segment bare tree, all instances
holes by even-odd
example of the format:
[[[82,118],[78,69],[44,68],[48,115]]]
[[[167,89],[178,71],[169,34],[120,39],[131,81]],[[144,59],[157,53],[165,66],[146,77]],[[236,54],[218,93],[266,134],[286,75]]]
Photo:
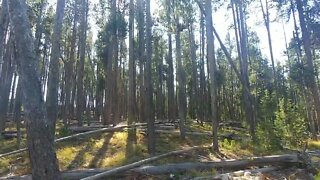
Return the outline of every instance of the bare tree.
[[[25,110],[27,133],[27,142],[31,164],[33,179],[61,179],[60,175],[54,147],[54,135],[49,131],[48,127],[50,127],[51,123],[47,117],[45,105],[42,97],[40,75],[39,75],[36,56],[34,48],[34,40],[33,40],[30,26],[27,13],[27,6],[25,1],[15,0],[9,0],[9,10],[11,23],[14,36],[17,54],[17,59],[19,70],[19,75],[21,82],[21,86],[23,94],[23,103]]]

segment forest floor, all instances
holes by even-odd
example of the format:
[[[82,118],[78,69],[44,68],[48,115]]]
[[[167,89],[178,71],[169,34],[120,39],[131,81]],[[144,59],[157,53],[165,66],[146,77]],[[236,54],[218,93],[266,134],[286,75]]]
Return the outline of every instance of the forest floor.
[[[56,148],[57,155],[61,171],[66,171],[70,170],[94,168],[111,168],[120,166],[140,160],[145,158],[150,157],[147,151],[147,138],[145,132],[138,129],[136,133],[136,143],[128,148],[128,132],[125,130],[121,132],[110,132],[97,134],[57,143]],[[209,149],[203,149],[177,156],[170,157],[159,160],[150,164],[155,165],[183,162],[203,162],[221,159],[221,154],[228,159],[237,159],[265,155],[291,153],[287,150],[277,151],[267,151],[258,145],[253,145],[247,138],[248,134],[236,132],[242,137],[240,140],[221,140],[219,144],[221,153],[220,155],[210,151]],[[181,139],[178,133],[171,134],[157,134],[156,144],[157,154],[165,153],[171,151],[184,149],[188,147],[199,146],[209,146],[211,143],[211,138],[208,136],[199,136],[187,135],[186,139]],[[26,152],[2,158],[0,158],[0,176],[18,176],[30,174],[31,170],[29,160]],[[144,176],[137,179],[189,179],[192,177],[211,175],[219,173],[224,173],[224,169],[220,170],[211,170],[199,171],[193,170],[182,173],[165,175],[166,176]],[[307,173],[302,170],[297,168],[293,169],[288,169],[265,174],[263,179],[278,179],[291,177],[296,177],[304,179],[308,178]],[[17,149],[16,142],[16,138],[12,139],[0,139],[0,154],[12,151]],[[192,122],[187,124],[187,128],[191,131],[202,132],[207,132],[212,128],[207,124],[201,125]],[[315,141],[309,140],[308,149],[320,150],[320,141]],[[69,135],[69,132],[59,127],[57,129],[57,137]],[[234,130],[222,128],[219,132],[220,134],[229,133],[234,133]],[[25,147],[25,138],[23,138],[22,147]],[[252,179],[261,179],[260,175],[259,177]],[[13,131],[13,128],[8,129]],[[134,179],[129,177],[128,179]]]

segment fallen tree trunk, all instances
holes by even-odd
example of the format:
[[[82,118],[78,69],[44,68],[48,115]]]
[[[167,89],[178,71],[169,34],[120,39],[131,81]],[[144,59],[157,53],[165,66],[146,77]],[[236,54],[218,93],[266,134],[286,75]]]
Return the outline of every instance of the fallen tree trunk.
[[[157,160],[171,156],[181,154],[192,151],[198,149],[205,148],[209,148],[206,146],[207,147],[195,146],[197,147],[193,147],[182,150],[173,151],[163,154],[155,156],[145,159],[139,161],[126,165],[109,170],[86,178],[81,179],[84,180],[93,180],[97,179],[104,178],[115,175],[116,174],[122,173],[124,172],[140,166],[144,164],[150,163]]]
[[[242,137],[232,132],[233,133],[226,133],[218,135],[219,138],[221,139],[238,140],[245,138],[243,137]],[[161,130],[157,129],[156,131],[155,129],[155,133],[164,134],[175,134],[180,135],[180,131],[178,130]],[[185,132],[185,134],[189,135],[200,136],[212,136],[212,133],[208,132],[187,132],[189,131]],[[145,131],[147,130],[145,129],[139,129],[144,132]]]
[[[60,138],[55,140],[56,143],[59,142],[72,139],[75,138],[88,135],[107,132],[112,132],[124,129],[125,128],[132,128],[140,126],[144,126],[148,123],[138,123],[134,125],[124,125],[108,128],[104,128],[90,131],[81,133],[75,134],[65,137]],[[22,148],[24,149],[21,149],[14,151],[2,154],[0,154],[0,158],[1,158],[15,154],[21,153],[27,151],[27,148]]]
[[[242,125],[242,123],[237,121],[225,121],[227,122],[223,122],[219,123],[219,126],[227,126],[234,127],[243,128]]]
[[[282,169],[284,168],[282,167],[266,167],[262,168],[254,169],[243,170],[232,172],[221,174],[219,174],[212,176],[196,177],[191,180],[213,180],[228,179],[232,179],[234,177],[238,177],[246,175],[258,175],[262,173],[265,173],[275,171]]]
[[[296,164],[303,163],[299,158],[298,154],[287,154],[283,155],[277,155],[269,156],[255,157],[248,159],[219,161],[201,162],[196,163],[192,162],[172,164],[157,166],[146,166],[142,167],[132,170],[132,171],[137,173],[154,175],[163,174],[183,172],[189,170],[193,169],[198,170],[202,170],[214,168],[233,169],[237,168],[238,169],[243,169],[252,166],[256,166],[277,165],[288,166]]]

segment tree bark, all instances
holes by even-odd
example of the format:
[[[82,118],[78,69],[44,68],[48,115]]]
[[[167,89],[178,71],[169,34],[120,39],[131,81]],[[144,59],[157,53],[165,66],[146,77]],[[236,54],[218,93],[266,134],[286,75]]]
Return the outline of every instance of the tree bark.
[[[72,116],[71,107],[71,106],[75,106],[73,104],[73,102],[71,102],[72,84],[74,84],[72,78],[73,80],[74,72],[75,53],[76,43],[77,32],[78,12],[77,4],[78,3],[74,2],[73,7],[73,11],[74,13],[72,31],[70,47],[70,54],[69,59],[66,64],[65,67],[66,68],[65,73],[66,88],[65,93],[66,91],[65,100],[65,110],[62,118],[63,120],[64,125],[67,126]]]
[[[136,96],[135,77],[135,63],[134,50],[135,52],[134,45],[134,0],[130,0],[129,11],[129,85],[128,102],[127,107],[128,105],[127,111],[128,109],[128,125],[130,125],[136,122]],[[134,141],[136,134],[135,130],[129,130],[128,134],[128,138],[130,138],[130,140]]]
[[[269,9],[269,5],[268,0],[265,0],[265,10],[262,1],[263,0],[260,0],[260,4],[262,12],[265,25],[267,31],[268,39],[268,43],[270,55],[271,62],[272,64],[272,68],[273,72],[274,80],[275,89],[277,90],[277,79],[275,65],[273,53],[272,41],[270,29],[270,20]]]
[[[138,44],[139,42],[138,48],[139,68],[139,101],[139,118],[140,122],[143,122],[145,120],[144,107],[145,99],[144,101],[145,96],[144,87],[144,74],[145,54],[145,37],[144,28],[145,24],[144,11],[145,10],[144,5],[144,0],[137,0],[138,18],[137,22],[138,24]]]
[[[47,99],[46,97],[47,102],[46,103],[47,107],[48,119],[51,123],[49,127],[50,132],[54,135],[55,133],[55,127],[58,116],[58,100],[59,78],[59,74],[60,46],[60,42],[62,31],[62,27],[64,12],[65,4],[65,0],[58,0],[57,3],[55,20],[54,29],[52,40],[52,46],[50,64],[49,71],[48,84]]]
[[[21,131],[21,107],[22,93],[21,84],[21,80],[18,80],[18,83],[16,92],[16,96],[14,106],[14,119],[16,123],[17,135],[17,146],[19,150],[21,146],[21,136],[22,138]]]
[[[41,86],[39,73],[37,69],[37,61],[34,48],[34,41],[32,37],[31,30],[27,14],[27,6],[24,1],[14,0],[9,0],[9,6],[10,18],[15,39],[15,43],[17,52],[17,59],[19,70],[19,75],[22,84],[21,85],[23,92],[23,102],[25,110],[27,133],[27,142],[31,164],[33,177],[35,179],[61,179],[58,165],[54,148],[54,137],[48,128],[51,123],[47,118],[45,105],[41,95]]]
[[[6,0],[2,0],[0,15],[0,79],[3,69],[3,63],[4,65],[3,58],[4,48],[6,37],[7,32],[8,28],[9,21],[8,14],[8,1]]]
[[[151,67],[152,61],[152,23],[150,5],[150,0],[146,0],[146,59],[145,74],[146,72],[145,87],[146,91],[145,92],[145,115],[147,119],[148,125],[148,150],[150,154],[155,154],[156,149],[155,148],[156,144],[155,139],[156,141],[155,132],[154,121],[155,121],[153,105],[153,96],[152,75],[152,65]]]
[[[166,0],[167,6],[167,13],[166,11],[167,18],[167,22],[169,27],[167,35],[168,37],[168,53],[167,57],[168,71],[168,78],[167,82],[168,94],[168,117],[169,121],[175,121],[176,115],[175,107],[176,109],[175,102],[174,82],[174,70],[173,66],[172,41],[172,36],[170,30],[171,25],[172,27],[171,20],[171,11],[172,1],[170,0]]]
[[[175,36],[176,42],[176,51],[177,71],[177,77],[179,86],[178,90],[179,90],[178,96],[179,120],[179,126],[182,139],[183,138],[185,138],[185,131],[186,111],[186,85],[185,81],[186,81],[185,73],[182,62],[181,55],[181,51],[180,32],[183,30],[181,24],[179,24],[179,21],[177,16],[176,19],[176,32]]]
[[[77,75],[77,111],[76,115],[77,117],[78,125],[81,126],[83,125],[83,113],[85,108],[84,103],[84,89],[83,91],[84,68],[86,49],[86,38],[87,32],[86,34],[87,28],[87,0],[81,0],[81,16],[80,33],[79,46],[80,56],[79,67]]]
[[[16,63],[13,61],[16,61],[12,58],[15,50],[14,49],[13,35],[10,33],[8,41],[5,49],[4,56],[4,60],[3,68],[0,80],[0,129],[0,133],[5,130],[6,126],[5,128],[7,118],[7,114],[9,105],[10,88],[12,84],[12,79],[14,71],[14,67]]]
[[[207,57],[209,64],[209,71],[210,79],[211,107],[212,127],[213,127],[212,131],[213,137],[213,147],[212,147],[214,151],[219,151],[218,138],[218,130],[219,124],[218,119],[217,94],[217,90],[216,73],[217,69],[216,65],[216,61],[214,53],[215,49],[214,48],[214,37],[212,31],[212,9],[211,0],[206,0],[206,9],[205,7],[206,13],[206,22],[207,28],[206,26],[207,44]]]

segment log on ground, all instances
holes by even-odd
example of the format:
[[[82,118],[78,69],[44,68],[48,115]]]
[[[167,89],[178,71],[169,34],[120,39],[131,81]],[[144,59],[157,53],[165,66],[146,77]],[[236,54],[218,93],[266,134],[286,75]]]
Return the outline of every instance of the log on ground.
[[[284,168],[282,167],[274,167],[270,166],[272,167],[266,167],[254,169],[241,170],[237,171],[220,174],[215,175],[211,176],[207,176],[199,177],[192,178],[192,180],[209,180],[232,179],[233,177],[248,176],[254,176],[261,175],[261,173],[267,173],[272,171],[276,171]]]
[[[173,151],[163,154],[155,156],[145,159],[135,162],[130,164],[115,168],[111,170],[106,171],[86,178],[81,179],[84,180],[92,180],[104,178],[108,177],[125,172],[126,171],[133,169],[145,164],[153,162],[157,160],[165,158],[171,156],[185,153],[199,149],[206,148],[210,148],[207,146],[195,146],[197,147],[192,147],[181,150]]]
[[[133,172],[138,173],[155,175],[173,173],[184,172],[193,169],[198,170],[202,170],[215,168],[232,169],[244,169],[248,167],[255,166],[277,165],[284,166],[289,166],[298,164],[303,163],[297,154],[286,154],[284,155],[276,155],[270,156],[254,157],[249,159],[231,160],[218,161],[202,162],[191,162],[172,164],[156,166],[146,166],[142,167],[132,170]]]

